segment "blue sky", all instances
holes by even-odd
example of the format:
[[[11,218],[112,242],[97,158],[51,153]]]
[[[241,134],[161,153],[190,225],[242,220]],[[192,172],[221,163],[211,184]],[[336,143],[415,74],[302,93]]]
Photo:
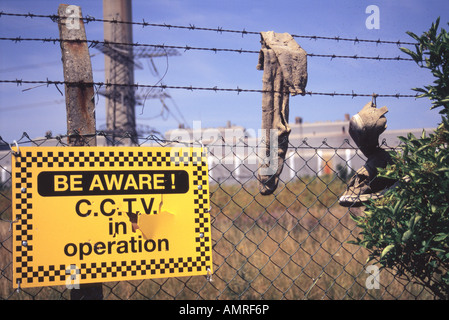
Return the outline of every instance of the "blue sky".
[[[412,41],[405,31],[421,34],[440,16],[442,28],[448,29],[449,13],[449,2],[445,0],[368,0],[266,1],[165,0],[133,0],[133,21],[179,25],[252,31],[266,31],[285,32],[298,35],[337,36],[350,38]],[[308,90],[314,92],[401,94],[414,94],[411,87],[420,87],[433,81],[427,70],[420,69],[413,61],[381,61],[308,57]],[[155,59],[160,74],[166,74],[161,83],[171,86],[181,86],[262,89],[262,71],[257,70],[258,55],[253,53],[216,52],[189,50],[179,51],[182,55]],[[24,91],[34,85],[0,84],[0,137],[9,142],[19,139],[24,131],[32,137],[43,136],[49,129],[55,134],[64,134],[66,130],[65,105],[64,98],[55,87],[39,87]],[[224,126],[228,120],[235,124],[257,131],[261,122],[261,93],[194,91],[171,89],[167,91],[174,100],[167,103],[179,121],[178,107],[189,126],[200,119],[203,127]],[[0,79],[47,80],[63,80],[60,46],[53,43],[0,41]],[[256,35],[147,27],[133,26],[134,42],[165,45],[260,50],[260,37]],[[290,99],[290,122],[299,115],[307,122],[343,120],[345,112],[354,115],[371,99],[365,98],[364,97],[295,96]],[[377,98],[378,106],[388,106],[388,129],[399,129],[436,127],[440,120],[438,112],[429,110],[430,102],[424,99],[402,98]],[[405,56],[396,45],[343,42],[295,38],[308,53],[390,57]],[[0,17],[0,37],[58,38],[58,26],[49,19],[4,16]],[[0,11],[12,13],[56,14],[60,1],[46,0],[0,0]],[[162,132],[177,127],[178,121],[172,117],[157,117],[161,112],[161,104],[156,100],[147,100],[144,109],[137,107],[137,123],[151,126]],[[102,18],[102,1],[75,0],[68,3],[81,6],[84,15]],[[104,81],[104,57],[95,49],[91,48],[94,81]],[[135,71],[135,80],[140,84],[156,84],[161,79],[152,74],[146,61],[142,61],[144,69]],[[367,29],[365,23],[370,14],[364,12],[369,5],[377,5],[380,11],[380,29]],[[92,22],[86,25],[87,38],[91,40],[103,40],[103,23]],[[96,107],[97,129],[105,123],[105,101],[100,97]]]

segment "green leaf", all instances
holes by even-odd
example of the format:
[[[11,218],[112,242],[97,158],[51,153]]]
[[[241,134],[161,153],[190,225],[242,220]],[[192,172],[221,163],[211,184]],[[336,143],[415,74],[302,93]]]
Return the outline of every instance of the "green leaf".
[[[415,217],[413,217],[415,216],[411,217],[407,224],[407,226],[410,230],[411,229],[414,227],[415,221]]]
[[[418,37],[415,33],[408,31],[405,33],[407,34],[411,37],[417,41],[418,41],[420,40],[419,35]]]
[[[422,139],[426,138],[426,131],[423,129],[421,137]]]
[[[384,248],[380,256],[380,258],[382,258],[395,247],[393,246],[395,245],[391,244]]]
[[[411,237],[413,233],[412,230],[408,230],[403,234],[402,239],[402,241],[405,242]]]
[[[416,53],[407,48],[400,48],[400,50],[409,55],[414,61],[418,63],[419,62],[423,59]]]
[[[422,217],[421,215],[417,215],[414,219],[414,223],[412,224],[416,225],[417,223]]]
[[[358,223],[362,221],[363,219],[363,217],[359,216],[358,216],[354,214],[350,211],[350,216],[351,220],[352,220]]]
[[[449,234],[443,233],[439,233],[434,237],[434,241],[439,241],[437,242],[445,240],[449,235]]]

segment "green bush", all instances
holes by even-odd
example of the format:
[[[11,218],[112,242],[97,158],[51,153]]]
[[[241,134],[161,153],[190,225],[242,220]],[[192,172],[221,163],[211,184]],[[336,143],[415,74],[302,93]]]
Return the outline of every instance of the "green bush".
[[[400,151],[392,152],[393,163],[385,168],[379,170],[380,176],[397,180],[397,187],[388,191],[382,199],[368,203],[363,216],[352,216],[361,229],[360,236],[353,242],[370,250],[369,260],[377,260],[382,267],[397,269],[398,273],[420,283],[431,290],[435,296],[441,299],[449,299],[449,119],[449,34],[442,28],[438,34],[439,17],[429,30],[421,36],[407,32],[417,43],[414,51],[404,48],[400,49],[412,57],[419,67],[427,69],[431,72],[435,79],[433,83],[423,88],[413,88],[419,93],[419,97],[428,97],[432,102],[431,109],[441,108],[442,121],[434,132],[428,136],[424,133],[419,138],[409,133],[407,137],[399,137],[403,144]]]

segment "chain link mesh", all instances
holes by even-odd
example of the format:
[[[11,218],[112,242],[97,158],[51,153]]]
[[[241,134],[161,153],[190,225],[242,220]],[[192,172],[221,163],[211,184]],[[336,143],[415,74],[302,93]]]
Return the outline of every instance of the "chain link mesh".
[[[154,279],[103,283],[103,299],[275,299],[334,299],[434,299],[433,295],[423,287],[407,279],[396,276],[394,270],[382,269],[379,274],[379,289],[368,289],[369,274],[366,270],[368,252],[363,248],[346,243],[355,238],[359,231],[350,217],[350,212],[360,216],[362,208],[342,208],[338,203],[338,198],[344,191],[350,177],[364,162],[363,155],[347,141],[339,146],[330,146],[325,140],[320,146],[310,146],[305,139],[299,146],[289,148],[279,186],[273,195],[265,196],[259,194],[256,175],[257,165],[249,161],[249,155],[242,156],[237,145],[220,145],[227,148],[225,156],[233,156],[232,163],[224,161],[212,152],[208,152],[214,273],[211,277],[204,276]],[[7,143],[0,139],[0,144],[4,147],[0,154],[0,299],[70,299],[70,290],[63,286],[19,289],[13,289],[12,278],[12,224],[11,167],[12,152]],[[49,145],[66,146],[66,137],[50,137],[34,140],[24,133],[17,145],[45,146]],[[139,146],[170,146],[173,142],[151,136],[139,139]],[[108,145],[121,145],[123,140],[99,132],[96,137],[107,140]]]

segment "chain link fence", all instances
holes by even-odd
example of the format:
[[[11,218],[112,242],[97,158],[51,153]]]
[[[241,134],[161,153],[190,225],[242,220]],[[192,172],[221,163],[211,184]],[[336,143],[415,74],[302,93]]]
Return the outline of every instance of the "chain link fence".
[[[394,271],[382,268],[378,274],[371,273],[372,262],[366,263],[368,251],[346,242],[355,238],[359,232],[349,214],[361,215],[363,209],[341,207],[338,203],[338,197],[344,192],[348,179],[364,162],[363,155],[345,139],[343,144],[331,146],[325,141],[314,147],[304,140],[295,146],[290,145],[278,188],[273,195],[264,196],[259,193],[257,181],[257,165],[251,158],[252,151],[245,153],[240,152],[241,144],[203,144],[208,148],[208,152],[214,273],[211,278],[203,276],[153,279],[102,283],[104,299],[233,299],[265,299],[276,300],[329,299],[333,300],[352,299],[434,299],[433,295],[423,287],[405,278],[396,276]],[[70,290],[63,286],[13,289],[12,232],[11,158],[12,152],[9,144],[0,139],[0,299],[70,299]],[[66,137],[49,137],[32,140],[25,133],[18,142],[18,146],[66,146]],[[171,146],[173,142],[152,136],[139,139],[139,146]],[[118,139],[103,133],[97,133],[97,145],[120,145],[128,138]],[[224,147],[224,152],[219,156],[214,151]],[[233,161],[223,161],[230,156]],[[375,276],[379,283],[373,282]]]

